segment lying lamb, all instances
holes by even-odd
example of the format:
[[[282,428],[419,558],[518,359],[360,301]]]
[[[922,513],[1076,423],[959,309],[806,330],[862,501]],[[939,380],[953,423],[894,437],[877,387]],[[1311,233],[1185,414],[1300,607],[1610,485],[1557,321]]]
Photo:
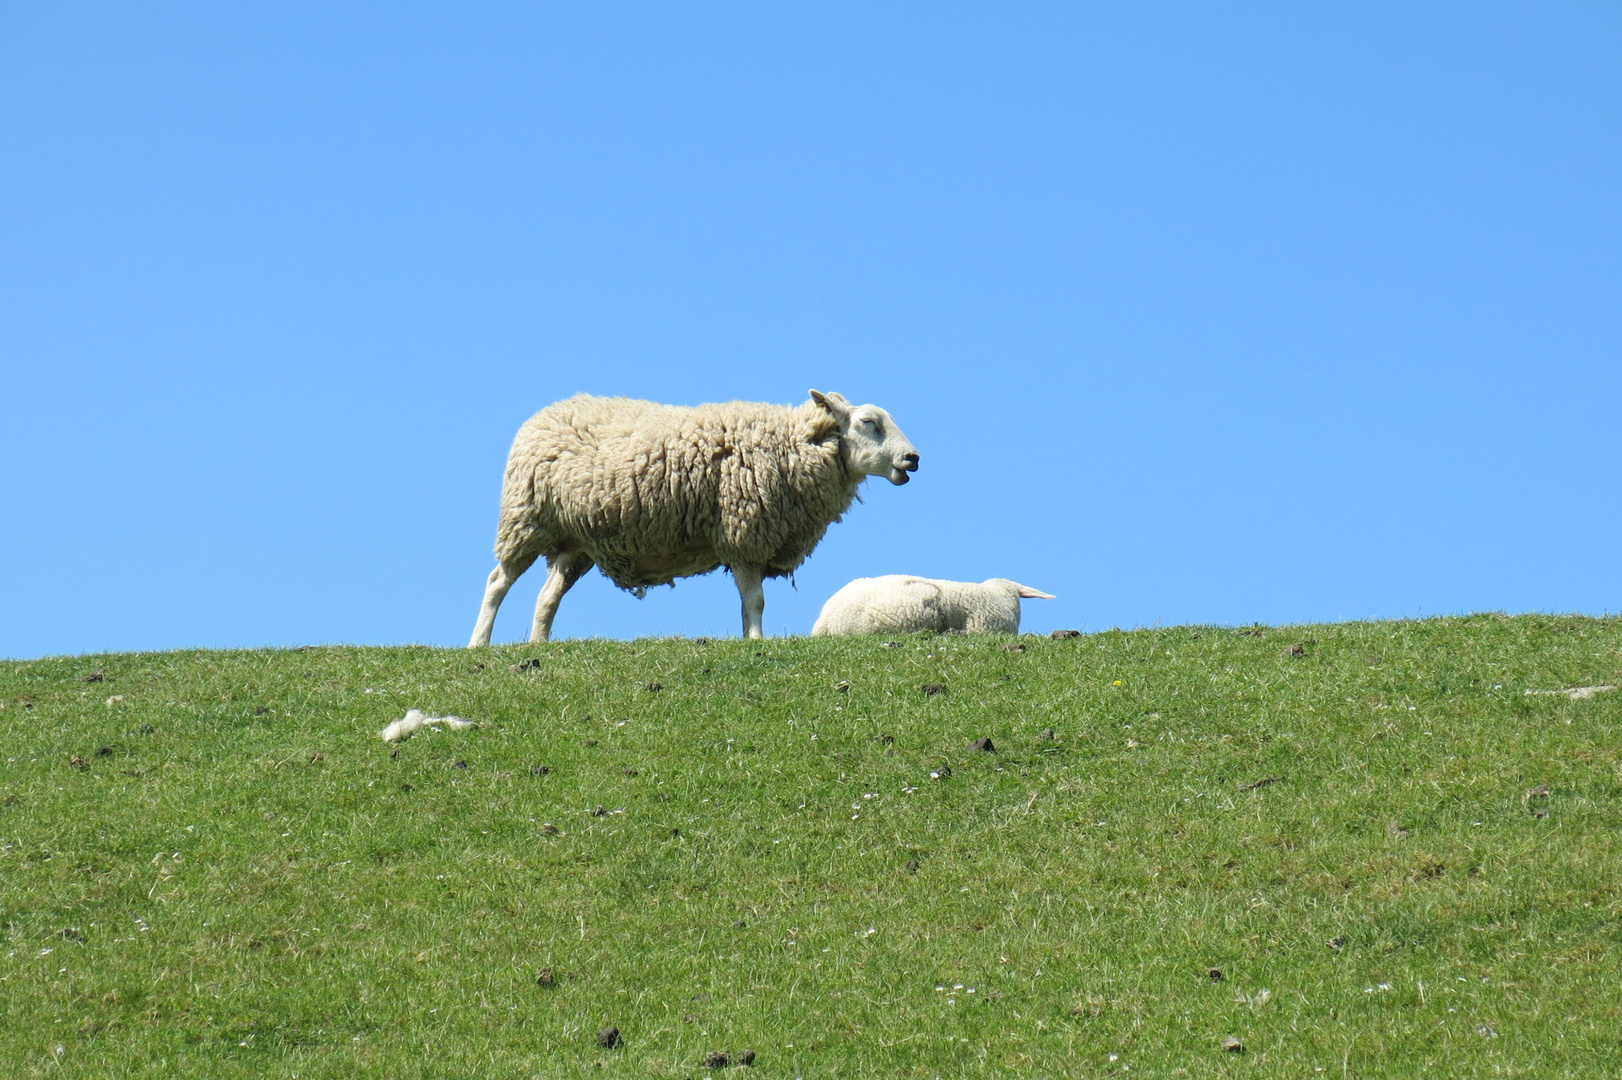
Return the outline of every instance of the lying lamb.
[[[1021,598],[1053,599],[1051,595],[999,577],[976,583],[929,579],[905,575],[890,575],[854,580],[839,590],[825,603],[812,631],[813,637],[877,633],[894,634],[920,631],[1018,634]]]
[[[470,646],[488,645],[498,608],[511,586],[539,557],[547,561],[547,578],[538,598],[530,641],[546,641],[562,596],[594,565],[622,589],[636,592],[725,566],[732,572],[742,600],[744,637],[762,637],[763,578],[789,576],[815,548],[830,524],[840,521],[867,476],[882,476],[898,487],[918,468],[919,455],[884,409],[812,390],[809,401],[797,407],[741,402],[681,407],[629,399],[578,395],[541,410],[521,427],[511,447],[504,479],[496,543],[497,566],[490,574]]]

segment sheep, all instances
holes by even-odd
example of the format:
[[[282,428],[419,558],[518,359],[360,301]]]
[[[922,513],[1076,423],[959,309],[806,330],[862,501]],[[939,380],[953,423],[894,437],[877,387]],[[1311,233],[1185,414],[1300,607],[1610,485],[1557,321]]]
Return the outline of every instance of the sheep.
[[[499,606],[516,579],[540,557],[546,560],[547,578],[538,598],[529,641],[548,641],[559,602],[576,581],[595,565],[617,586],[642,597],[648,588],[727,566],[741,596],[744,637],[762,638],[763,578],[790,575],[815,548],[830,524],[840,521],[867,476],[884,476],[894,485],[906,485],[920,457],[886,411],[874,405],[852,406],[842,395],[811,390],[810,401],[796,407],[743,402],[682,407],[637,400],[577,395],[541,410],[521,426],[513,442],[504,476],[495,549],[498,565],[491,571],[469,647],[488,645]]]
[[[827,600],[812,630],[813,637],[875,633],[897,634],[921,631],[1018,634],[1020,619],[1020,598],[1055,598],[1049,594],[1007,579],[995,578],[979,583],[938,580],[905,575],[890,575],[853,580]]]

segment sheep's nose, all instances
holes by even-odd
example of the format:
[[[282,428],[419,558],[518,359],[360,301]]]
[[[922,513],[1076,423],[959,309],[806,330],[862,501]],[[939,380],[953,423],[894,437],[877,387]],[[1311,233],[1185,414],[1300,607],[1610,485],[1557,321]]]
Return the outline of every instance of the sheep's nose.
[[[919,466],[919,455],[915,452],[911,452],[901,456],[902,465],[909,471],[916,470]]]

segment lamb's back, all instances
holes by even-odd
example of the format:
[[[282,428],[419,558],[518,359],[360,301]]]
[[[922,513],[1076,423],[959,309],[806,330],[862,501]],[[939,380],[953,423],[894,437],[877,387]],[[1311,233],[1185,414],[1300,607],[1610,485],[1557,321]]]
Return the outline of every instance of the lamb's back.
[[[884,575],[875,577],[855,579],[840,589],[826,602],[812,631],[814,636],[889,633],[910,633],[928,630],[943,632],[952,628],[955,604],[952,590],[942,587],[957,584],[907,575]]]

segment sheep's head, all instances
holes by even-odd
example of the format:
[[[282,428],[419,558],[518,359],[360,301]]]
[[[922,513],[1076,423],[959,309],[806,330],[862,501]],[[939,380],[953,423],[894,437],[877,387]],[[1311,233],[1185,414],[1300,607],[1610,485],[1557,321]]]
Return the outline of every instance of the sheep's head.
[[[893,485],[904,485],[910,480],[909,474],[919,467],[919,454],[884,409],[868,404],[853,406],[839,394],[810,390],[813,403],[828,411],[837,425],[846,466],[859,475],[885,476]]]

